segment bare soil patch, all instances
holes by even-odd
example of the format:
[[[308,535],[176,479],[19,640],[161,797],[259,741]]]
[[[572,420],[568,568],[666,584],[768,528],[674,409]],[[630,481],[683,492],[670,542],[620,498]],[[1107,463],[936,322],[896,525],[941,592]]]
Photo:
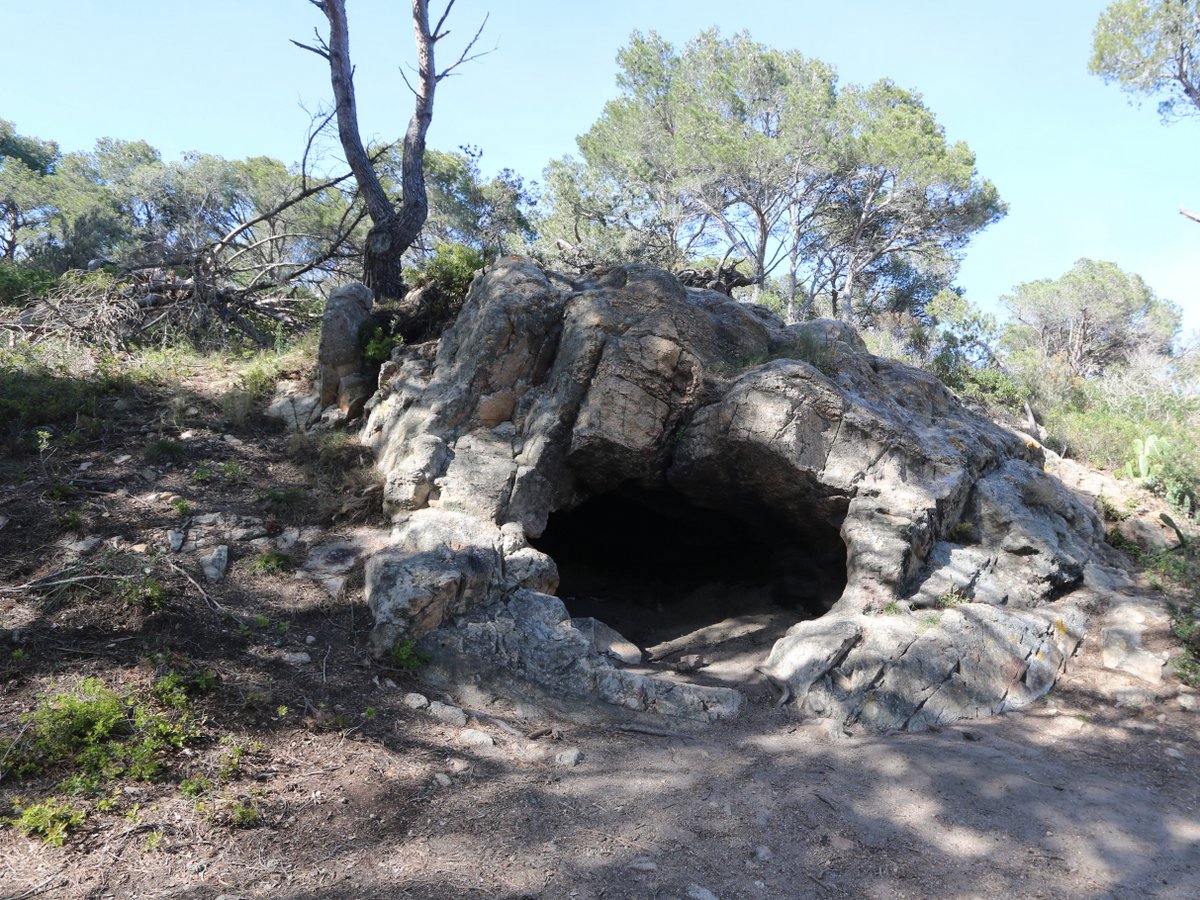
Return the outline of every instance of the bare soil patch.
[[[213,676],[191,701],[202,735],[168,760],[159,780],[122,780],[100,798],[70,799],[90,814],[59,848],[10,827],[0,828],[0,897],[124,898],[539,897],[619,898],[970,897],[1196,897],[1200,874],[1200,717],[1181,706],[1172,684],[1157,689],[1100,667],[1096,635],[1090,635],[1050,698],[1031,710],[917,735],[852,734],[798,718],[765,683],[737,676],[780,628],[776,607],[754,607],[662,638],[664,657],[691,651],[709,654],[709,667],[679,677],[736,681],[752,701],[743,718],[696,734],[652,734],[518,717],[504,700],[471,711],[466,730],[405,703],[409,691],[455,703],[408,672],[372,662],[365,646],[370,619],[354,569],[337,595],[302,571],[264,569],[255,545],[234,541],[225,580],[206,583],[196,553],[171,553],[168,534],[186,517],[214,513],[260,518],[272,542],[290,528],[300,535],[288,553],[294,566],[374,515],[370,494],[319,459],[321,451],[251,419],[240,429],[213,426],[221,414],[198,371],[188,397],[117,397],[86,441],[2,462],[0,545],[0,739],[13,741],[39,698],[88,677],[144,695],[166,673]],[[0,816],[17,804],[57,795],[61,773],[0,780]],[[158,601],[138,594],[151,576],[164,589]],[[18,589],[48,575],[57,588]]]

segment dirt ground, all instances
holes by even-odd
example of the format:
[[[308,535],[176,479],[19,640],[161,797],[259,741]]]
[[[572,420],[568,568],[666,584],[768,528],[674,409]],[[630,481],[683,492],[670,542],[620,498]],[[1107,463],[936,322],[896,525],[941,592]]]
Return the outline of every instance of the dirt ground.
[[[1200,896],[1200,714],[1183,708],[1170,683],[1158,690],[1102,668],[1091,634],[1050,696],[1030,710],[923,734],[847,734],[778,707],[767,684],[742,677],[751,704],[742,718],[697,734],[653,733],[518,717],[504,700],[467,710],[469,728],[449,724],[405,702],[412,691],[451,704],[459,702],[404,670],[372,663],[365,647],[370,619],[354,572],[336,596],[311,577],[263,571],[250,547],[234,544],[227,578],[208,585],[195,554],[169,552],[166,534],[179,525],[181,497],[195,514],[223,512],[263,518],[268,535],[308,528],[291,552],[296,559],[371,519],[371,508],[322,466],[317,451],[253,421],[226,439],[198,379],[195,396],[181,403],[150,394],[111,412],[100,431],[77,446],[6,462],[0,497],[0,740],[14,741],[38,698],[89,675],[130,690],[144,690],[165,671],[215,674],[212,689],[195,698],[204,736],[172,758],[161,781],[120,782],[107,812],[95,809],[62,847],[50,847],[10,826],[0,828],[0,898],[30,898],[708,898],[901,897],[1194,898]],[[718,633],[735,638],[701,677],[735,680],[735,671],[780,623],[761,616],[672,639],[675,652],[711,647]],[[166,589],[162,603],[138,605],[97,578],[50,589],[23,587],[35,579],[61,574],[153,575]],[[57,776],[0,780],[0,817],[17,801],[54,794]],[[183,451],[148,462],[146,448],[161,438],[179,443]],[[207,795],[186,796],[180,785],[203,774],[214,782]],[[73,565],[85,535],[103,539]],[[64,482],[78,488],[67,501],[51,488]],[[239,824],[226,814],[236,806],[254,813]],[[227,764],[232,746],[244,748],[236,767]]]

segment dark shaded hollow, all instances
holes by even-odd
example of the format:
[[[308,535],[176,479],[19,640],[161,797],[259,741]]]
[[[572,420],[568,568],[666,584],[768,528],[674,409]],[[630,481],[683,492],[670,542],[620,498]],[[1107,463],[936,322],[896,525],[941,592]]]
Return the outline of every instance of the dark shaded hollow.
[[[561,578],[558,592],[573,617],[595,617],[643,648],[734,617],[781,611],[794,615],[794,621],[820,617],[838,600],[846,584],[846,550],[837,524],[814,519],[804,532],[782,525],[767,507],[755,514],[734,514],[697,505],[674,491],[651,491],[628,485],[616,491],[594,496],[573,509],[553,512],[541,537],[532,543],[555,560]]]

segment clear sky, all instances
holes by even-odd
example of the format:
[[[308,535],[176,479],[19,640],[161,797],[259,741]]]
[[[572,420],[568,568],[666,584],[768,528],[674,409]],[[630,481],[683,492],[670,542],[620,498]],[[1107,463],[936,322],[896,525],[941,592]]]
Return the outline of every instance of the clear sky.
[[[1187,329],[1200,329],[1200,225],[1177,214],[1180,203],[1200,212],[1200,117],[1165,127],[1152,101],[1135,108],[1122,92],[1087,73],[1092,29],[1107,0],[647,0],[576,2],[539,0],[458,0],[448,21],[453,33],[438,45],[440,62],[452,60],[488,14],[481,45],[494,51],[439,85],[429,146],[450,151],[468,143],[482,148],[485,172],[507,167],[537,181],[547,161],[575,150],[575,137],[588,129],[615,91],[615,56],[633,29],[654,30],[679,45],[705,28],[749,32],[757,41],[831,62],[844,82],[865,83],[884,77],[921,92],[952,140],[964,140],[977,152],[979,171],[996,184],[1011,210],[1007,218],[974,239],[958,279],[972,300],[989,308],[1018,282],[1062,275],[1080,257],[1112,260],[1184,308]],[[148,140],[170,160],[191,149],[233,158],[264,154],[294,162],[302,152],[309,113],[328,103],[330,92],[324,61],[289,44],[289,37],[308,42],[323,19],[306,0],[0,0],[0,117],[15,122],[19,133],[57,140],[64,150],[89,149],[98,136]],[[412,100],[398,73],[413,60],[409,5],[401,0],[348,0],[349,25],[364,136],[391,140],[403,133]]]

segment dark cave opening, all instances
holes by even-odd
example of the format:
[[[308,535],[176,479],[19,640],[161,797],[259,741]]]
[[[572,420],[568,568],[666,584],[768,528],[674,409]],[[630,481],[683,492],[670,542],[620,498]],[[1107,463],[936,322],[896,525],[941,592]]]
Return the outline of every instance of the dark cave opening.
[[[697,505],[674,491],[650,491],[630,485],[590,498],[574,508],[553,513],[542,536],[532,543],[555,560],[561,577],[559,593],[572,617],[595,617],[644,649],[732,618],[783,612],[790,622],[822,616],[840,596],[846,585],[846,552],[837,523],[821,521],[815,509],[803,529],[784,524],[769,508],[732,513]]]

